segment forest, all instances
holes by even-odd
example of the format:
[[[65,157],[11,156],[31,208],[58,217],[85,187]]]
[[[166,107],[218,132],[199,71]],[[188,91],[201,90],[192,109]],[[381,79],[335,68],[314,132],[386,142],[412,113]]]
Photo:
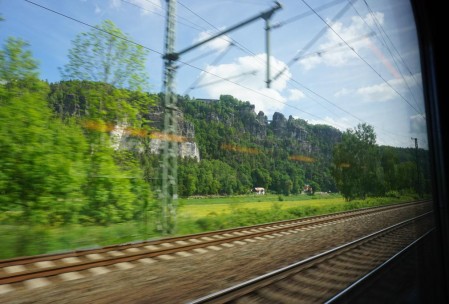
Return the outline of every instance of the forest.
[[[121,71],[119,65],[109,67],[118,69],[115,73],[94,77],[88,77],[100,73],[92,62],[86,66],[77,55],[80,47],[89,48],[85,41],[91,41],[97,50],[105,41],[95,35],[96,42],[87,34],[77,37],[69,56],[69,64],[61,69],[62,81],[51,83],[39,79],[38,66],[25,41],[11,36],[4,44],[0,54],[0,193],[1,222],[51,225],[55,226],[78,223],[104,225],[131,220],[138,220],[158,208],[156,199],[160,180],[160,155],[156,142],[164,124],[161,118],[163,94],[148,93],[142,85],[146,77],[144,73],[129,73],[142,70],[144,51],[138,48],[132,50],[116,41],[107,41],[125,53],[133,54],[133,66]],[[430,184],[426,150],[380,146],[376,144],[376,133],[370,125],[362,124],[343,132],[328,125],[313,125],[302,119],[276,112],[269,118],[262,112],[256,113],[254,105],[223,94],[216,100],[195,99],[189,96],[178,96],[179,119],[179,132],[184,141],[196,144],[200,154],[179,156],[178,181],[180,197],[203,196],[224,196],[249,194],[253,187],[265,187],[268,192],[286,196],[303,192],[306,185],[311,187],[310,195],[317,191],[324,192],[341,193],[347,201],[372,196],[398,196],[404,193],[414,193],[417,197],[429,192]],[[121,35],[112,23],[105,22],[102,26]],[[130,75],[130,79],[114,78],[113,75]]]

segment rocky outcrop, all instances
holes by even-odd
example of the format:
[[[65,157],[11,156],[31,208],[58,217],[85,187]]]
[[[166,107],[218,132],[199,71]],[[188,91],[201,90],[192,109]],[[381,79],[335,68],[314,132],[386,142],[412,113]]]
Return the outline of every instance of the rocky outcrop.
[[[178,155],[183,158],[190,158],[200,160],[200,155],[198,146],[195,140],[195,130],[194,125],[190,122],[185,120],[182,112],[178,110],[177,123],[178,134],[182,140],[178,145]],[[150,109],[150,114],[148,114],[148,119],[152,128],[161,132],[164,128],[164,112],[162,106],[155,106]],[[151,139],[150,146],[151,153],[160,153],[162,146],[162,140],[155,138],[157,139]]]
[[[272,128],[274,134],[279,137],[285,135],[287,130],[287,120],[283,114],[278,112],[274,112],[271,124],[271,130]]]

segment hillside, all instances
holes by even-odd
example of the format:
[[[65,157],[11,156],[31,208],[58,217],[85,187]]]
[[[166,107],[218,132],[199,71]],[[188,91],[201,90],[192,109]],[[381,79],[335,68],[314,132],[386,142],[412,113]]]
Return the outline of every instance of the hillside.
[[[301,191],[305,184],[313,184],[317,190],[336,192],[335,184],[330,172],[333,146],[341,139],[341,132],[333,127],[322,125],[312,125],[301,119],[296,119],[291,116],[287,118],[281,113],[275,113],[270,120],[263,112],[255,113],[254,106],[247,102],[240,101],[230,96],[224,95],[218,100],[199,100],[182,97],[178,98],[178,105],[184,114],[185,120],[193,124],[195,131],[195,140],[198,144],[202,161],[208,161],[218,166],[225,164],[237,179],[232,187],[233,192],[243,193],[256,186],[262,186],[273,192],[283,194],[297,193]],[[180,183],[186,182],[187,176],[180,174]],[[221,189],[222,194],[229,194]],[[182,164],[190,162],[186,160]]]
[[[191,98],[187,96],[178,96],[178,131],[183,140],[179,145],[179,167],[178,172],[179,194],[184,197],[195,195],[225,195],[249,193],[253,187],[263,187],[272,193],[287,195],[301,193],[306,185],[310,185],[314,191],[338,192],[333,173],[336,167],[333,161],[334,148],[340,143],[344,133],[328,125],[313,125],[302,119],[284,115],[277,112],[268,118],[263,112],[255,113],[255,107],[250,102],[238,100],[231,96],[223,95],[217,100]],[[144,180],[148,182],[153,190],[158,189],[161,139],[154,135],[163,130],[163,95],[133,92],[99,83],[70,81],[53,84],[48,98],[50,106],[60,119],[74,118],[84,129],[84,135],[91,139],[100,124],[104,126],[112,148],[110,157],[115,158],[119,168],[128,168],[127,161],[139,165]],[[369,193],[373,195],[381,195],[391,190],[411,189],[416,187],[416,180],[421,179],[422,187],[428,184],[428,175],[416,176],[416,155],[414,149],[375,146],[372,179],[376,179],[376,189]],[[420,150],[419,159],[426,159],[426,151]],[[428,163],[421,163],[423,172],[428,172]],[[125,162],[119,155],[128,152]]]

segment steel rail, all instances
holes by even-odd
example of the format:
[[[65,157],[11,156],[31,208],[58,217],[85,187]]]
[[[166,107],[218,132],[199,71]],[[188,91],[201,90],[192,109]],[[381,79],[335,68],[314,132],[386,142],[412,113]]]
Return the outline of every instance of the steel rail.
[[[335,303],[340,300],[344,297],[358,288],[364,283],[376,276],[381,271],[396,261],[400,257],[406,253],[413,247],[415,246],[424,239],[430,235],[430,234],[436,229],[432,228],[424,234],[414,241],[398,252],[390,258],[374,269],[347,287],[331,298],[326,301],[325,304]]]
[[[102,256],[94,260],[90,260],[87,256],[76,256],[82,260],[74,264],[53,265],[44,269],[35,267],[32,269],[26,269],[17,273],[0,276],[0,285],[22,282],[30,279],[39,278],[50,277],[64,273],[71,272],[80,271],[96,267],[103,267],[125,262],[130,262],[145,258],[149,258],[202,248],[213,246],[239,241],[244,241],[248,239],[290,231],[313,226],[321,225],[325,223],[372,214],[376,212],[382,212],[393,209],[389,206],[391,208],[378,208],[366,210],[361,213],[354,212],[346,213],[339,213],[337,217],[328,216],[320,217],[318,221],[301,222],[295,225],[274,225],[269,227],[255,228],[247,227],[245,233],[233,230],[234,234],[228,232],[227,237],[219,234],[214,234],[220,238],[210,238],[199,240],[193,244],[182,244],[170,243],[166,240],[162,240],[157,244],[170,244],[164,248],[150,249],[145,249],[135,253],[130,252],[126,253],[122,252],[120,256],[108,255]],[[103,248],[102,251],[95,251],[95,253],[107,253],[112,250]],[[411,206],[403,204],[395,208]],[[187,239],[195,239],[195,237],[187,236]],[[202,238],[207,238],[201,233]],[[59,255],[58,259],[63,259]],[[21,263],[20,265],[30,265]]]
[[[328,258],[338,252],[360,244],[366,241],[382,235],[406,225],[412,222],[425,217],[432,213],[432,211],[401,222],[370,234],[358,239],[336,247],[321,253],[297,262],[287,266],[265,274],[222,290],[213,293],[192,301],[188,304],[213,303],[223,303],[236,299],[235,293],[241,296],[249,293],[261,287],[266,286],[279,281],[297,272],[298,268],[306,266],[306,265],[324,258]]]
[[[129,248],[137,248],[152,245],[159,245],[165,243],[173,243],[179,241],[184,241],[190,239],[207,237],[233,233],[244,231],[261,229],[266,228],[278,229],[279,226],[283,226],[290,225],[290,227],[284,227],[291,229],[298,226],[309,225],[317,225],[328,221],[329,217],[333,221],[348,217],[348,215],[360,216],[366,214],[375,213],[381,211],[387,211],[414,205],[429,203],[429,201],[415,201],[417,202],[400,203],[383,206],[370,207],[353,210],[345,211],[322,215],[305,217],[297,219],[287,220],[242,227],[225,229],[188,235],[134,242],[130,242],[122,244],[78,250],[70,251],[64,253],[46,254],[8,259],[0,260],[0,268],[16,265],[20,265],[29,264],[42,261],[50,261],[72,257],[81,257],[93,253],[102,253],[114,250],[125,250]]]

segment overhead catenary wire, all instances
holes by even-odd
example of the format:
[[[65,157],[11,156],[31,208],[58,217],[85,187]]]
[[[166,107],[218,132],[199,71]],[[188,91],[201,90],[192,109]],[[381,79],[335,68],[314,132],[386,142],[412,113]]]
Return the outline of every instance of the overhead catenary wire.
[[[286,67],[273,77],[273,81],[279,78],[287,69],[289,67],[299,59],[296,58],[299,58],[313,46],[326,32],[326,27],[323,27],[309,42],[309,43],[296,53],[294,57],[288,62]],[[351,4],[346,4],[332,19],[332,23],[333,21],[338,19],[349,9],[350,5]]]
[[[385,31],[382,26],[382,25],[379,24],[381,30],[389,41],[393,48],[396,52],[401,60],[404,66],[415,81],[417,85],[421,86],[422,89],[422,87],[421,83],[418,81],[417,80],[407,64],[403,58],[400,53],[397,49],[389,36]],[[376,20],[374,21],[378,21],[374,14],[373,14],[372,10],[366,1],[364,0],[364,2],[366,6],[373,16],[373,18]]]
[[[200,74],[198,78],[193,82],[185,92],[184,95],[187,95],[192,90],[197,87],[199,86],[196,86],[200,83],[203,78],[205,74]],[[212,65],[214,65],[218,63],[230,50],[234,44],[229,44],[225,51],[221,52],[219,56],[213,61]],[[189,63],[191,63],[190,61]]]
[[[208,21],[200,15],[191,9],[186,5],[178,1],[178,4],[185,8],[187,10],[194,15],[206,23],[215,30],[220,31],[220,28],[219,28]],[[239,42],[234,40],[234,39],[221,38],[230,43],[232,43],[238,48],[247,53],[251,55],[256,56],[256,54],[249,49],[244,46]]]
[[[312,90],[311,89],[292,78],[288,80],[299,85],[306,90],[330,104],[359,121],[360,122],[365,122],[364,120],[334,103],[328,99]],[[289,19],[285,21],[272,26],[272,28],[282,26],[299,19],[314,14],[313,10],[312,12],[299,15]],[[342,0],[335,0],[316,8],[322,10],[329,8],[344,1]],[[211,26],[218,30],[219,29],[205,19],[183,4],[180,4],[184,7],[206,23]],[[344,7],[333,19],[337,19],[341,17],[347,10],[352,3],[353,2],[349,1],[349,5]],[[296,61],[303,57],[298,53],[293,60]],[[323,108],[324,108],[330,112],[334,113],[316,100]],[[370,33],[364,36],[369,36],[373,35],[373,33]],[[223,77],[222,81],[226,81],[227,79]],[[344,41],[343,41],[344,45],[348,44]],[[305,52],[304,48],[301,53]],[[286,72],[284,70],[279,73]],[[278,73],[277,77],[281,76]],[[395,134],[390,132],[390,134],[397,135]],[[313,97],[309,96],[310,98],[314,99]],[[312,42],[311,46],[315,42]],[[285,104],[289,106],[286,102]],[[321,35],[317,36],[320,37]],[[292,19],[295,18],[295,20]]]
[[[161,17],[165,19],[165,15],[161,14],[156,11],[145,8],[142,6],[136,4],[136,3],[126,0],[120,0],[123,2],[138,8],[141,10],[148,12]],[[183,16],[178,16],[178,18],[182,19],[185,21],[181,21],[177,20],[177,23],[181,24],[199,31],[203,29],[186,18],[182,17]],[[147,0],[148,3],[158,8],[163,10],[163,7],[156,4],[152,2]]]
[[[256,54],[237,41],[229,37],[220,37],[216,39],[224,40],[230,44],[232,44],[239,49],[244,52],[252,56],[256,56]],[[191,13],[198,17],[214,29],[218,31],[221,30],[195,12],[189,8],[184,4],[183,4],[178,1],[178,3]],[[194,27],[184,23],[178,22],[198,31],[202,31],[207,32],[210,30],[200,25],[196,24],[192,22],[186,18],[179,16],[178,17],[186,20],[190,23],[194,25]],[[149,12],[156,13],[146,9],[134,3],[132,3],[126,0],[121,0],[131,4],[136,7]],[[157,8],[164,10],[165,8],[161,6],[157,5],[149,0],[144,0]],[[256,59],[264,65],[265,62],[258,58]],[[159,16],[166,17],[161,14],[156,14]],[[211,53],[208,53],[203,56],[198,57],[203,57],[208,55]]]
[[[108,32],[88,23],[62,13],[52,9],[40,4],[34,2],[30,0],[24,0],[27,2],[50,12],[71,20],[78,23],[91,28],[105,33],[125,41],[132,44],[137,45],[145,49],[160,55],[164,55],[162,52],[133,41],[124,37]],[[265,94],[254,89],[244,86],[239,83],[226,79],[225,78],[193,65],[189,63],[178,60],[179,62],[184,64],[192,68],[211,75],[215,77],[241,87],[246,90],[251,91],[261,96],[263,96],[291,108],[308,115],[319,120],[323,120],[323,118],[301,109],[295,106],[291,105],[286,102]],[[333,105],[337,107],[359,120],[361,120],[357,117],[336,105],[330,101],[319,94],[308,88],[303,85],[296,80],[292,80],[293,82],[298,84],[302,86],[308,90],[312,93]],[[340,126],[341,128],[346,129],[346,126],[343,126],[338,123],[334,122],[334,125]]]
[[[329,100],[321,95],[310,89],[304,85],[297,81],[292,78],[288,80],[299,85],[313,94],[317,96],[332,105],[361,122],[365,121],[358,117],[339,106]],[[218,30],[219,29],[205,19],[186,6],[182,5],[195,15],[208,24]],[[333,19],[339,19],[343,13],[346,12],[350,5],[346,5]],[[339,0],[323,6],[323,9],[334,5],[338,2],[339,3],[343,1]],[[316,100],[321,106],[332,113],[334,113],[330,110]],[[229,79],[220,77],[222,81],[226,81],[230,82]],[[294,59],[298,60],[301,57],[297,55]],[[281,102],[288,106],[290,106],[288,103]],[[234,83],[242,87],[240,84]],[[294,108],[298,110],[298,108],[291,106]],[[314,99],[313,97],[309,96],[310,98]],[[208,72],[206,73],[214,75]],[[201,74],[205,76],[205,73]],[[217,81],[213,83],[219,83]]]
[[[289,80],[291,80],[312,93],[338,108],[344,112],[350,115],[360,121],[362,121],[361,119],[348,112],[342,108],[328,100],[322,96],[316,93],[312,90],[308,88],[304,85],[298,82],[291,79]],[[193,14],[202,20],[209,25],[217,30],[220,30],[204,18],[189,8],[185,5],[178,1],[179,4],[181,5]],[[323,9],[330,7],[334,5],[343,1],[344,0],[337,0],[327,4],[323,5],[322,8]],[[192,84],[186,92],[187,93],[191,91],[191,90],[195,88]],[[328,109],[320,103],[317,101],[319,104],[332,113],[332,111]],[[200,76],[197,80],[202,78],[201,74]],[[248,49],[244,47],[244,50],[248,50]],[[199,83],[199,81],[197,81],[193,83]],[[223,78],[222,81],[227,79]],[[311,16],[314,13],[310,13]],[[265,64],[265,61],[261,63]],[[204,72],[202,75],[205,76]],[[252,54],[255,56],[254,52]],[[345,12],[347,9],[346,7]],[[216,83],[218,82],[213,82]]]
[[[305,12],[289,18],[285,20],[272,25],[271,28],[276,29],[281,27],[309,16],[313,15],[313,12],[308,11],[306,12]],[[347,0],[334,0],[330,2],[322,5],[316,8],[317,11],[325,10],[326,9],[332,7],[345,1]]]
[[[415,113],[422,115],[414,106],[385,79],[377,70],[362,57],[357,53],[354,48],[349,45],[333,28],[330,24],[309,5],[305,0],[301,0],[308,8],[314,12],[317,17],[323,21],[327,26],[329,28],[351,49],[356,55],[359,58],[375,73],[398,95],[413,109],[417,112]]]
[[[148,47],[136,42],[126,38],[107,31],[97,27],[88,23],[62,13],[54,10],[45,6],[41,5],[30,0],[23,0],[25,1],[36,6],[69,19],[75,22],[79,23],[96,30],[110,35],[123,40],[127,42],[141,47],[145,49],[158,54],[163,55],[163,53],[154,49]]]
[[[378,30],[380,35],[376,35],[379,42],[386,48],[390,55],[396,67],[397,72],[399,73],[414,100],[417,107],[420,108],[420,105],[416,97],[414,92],[411,88],[406,79],[400,68],[395,56],[392,51],[384,37],[384,35],[388,37],[387,33],[384,31],[382,26],[373,11],[369,9],[369,14],[371,17]],[[353,9],[368,28],[372,31],[374,31],[365,19],[361,15],[357,9],[353,4],[352,6],[351,0],[348,0],[351,5]],[[388,38],[391,45],[396,51],[397,56],[401,59],[403,66],[407,68],[406,64],[402,57],[395,47],[391,40]],[[411,75],[413,79],[415,79],[413,75]]]
[[[360,121],[362,121],[361,119],[355,116],[351,113],[342,108],[328,100],[322,96],[312,90],[308,88],[304,85],[296,81],[293,81],[298,84],[302,87],[306,89],[314,94],[319,97],[338,108],[349,115],[350,115]],[[192,10],[187,7],[186,5],[182,4],[182,6],[189,10],[191,12],[209,25],[213,27],[218,30],[218,28],[196,13]],[[185,92],[189,92],[194,88],[192,84],[189,89]],[[324,8],[323,9],[331,6],[333,5],[326,5],[322,7]],[[318,102],[319,104],[332,113],[332,111],[331,111]],[[336,0],[338,1],[333,1],[336,2],[342,2],[342,0]],[[343,12],[347,10],[349,7],[349,5],[347,9],[346,7]],[[226,81],[226,78],[221,79]],[[340,14],[337,14],[337,19],[339,15]],[[199,84],[199,81],[195,82]],[[202,75],[205,76],[204,72]],[[202,78],[202,76],[199,77]]]
[[[358,117],[339,106],[329,100],[328,99],[312,90],[303,84],[297,81],[292,78],[288,80],[300,85],[303,88],[315,95],[347,114],[359,121],[364,122],[361,118]],[[303,57],[300,55],[302,54],[313,45],[315,41],[312,41],[309,45],[299,52],[299,54],[297,53],[293,61],[296,61]],[[333,19],[338,19],[348,10],[350,6],[346,5]],[[338,0],[331,2],[320,7],[322,9],[328,8],[338,3],[342,3],[342,0]],[[192,10],[188,9],[190,11],[212,27],[217,28],[205,19],[194,12]],[[275,81],[281,74],[285,72],[285,68],[281,71],[277,71],[279,72],[275,78],[274,76]],[[316,100],[323,108],[324,108],[330,112],[334,113]],[[320,34],[315,37],[316,40],[320,38],[322,34]],[[323,28],[323,33],[325,32],[326,28]],[[309,13],[310,16],[314,13]],[[224,77],[222,80],[226,80]],[[308,96],[313,99],[315,98]],[[187,8],[184,4],[183,6]]]
[[[256,75],[257,73],[257,71],[255,70],[252,71],[244,72],[237,75],[229,76],[223,79],[228,80],[233,79],[248,75]],[[218,80],[210,82],[206,83],[203,83],[193,88],[199,88],[207,86],[214,84],[216,84],[220,82],[222,82],[222,80]]]
[[[48,11],[89,27],[96,30],[100,31],[133,44],[137,45],[150,51],[154,52],[158,54],[163,55],[163,53],[135,42],[124,37],[119,36],[104,30],[98,28],[88,23],[62,13],[42,5],[36,3],[30,0],[25,0],[25,1]],[[289,105],[285,102],[272,97],[262,93],[256,90],[243,86],[240,84],[230,80],[227,80],[220,76],[195,66],[189,63],[178,60],[180,62],[192,68],[211,75],[234,84],[248,90],[260,95],[281,103],[313,117],[319,119],[323,119],[315,115],[306,111],[304,111],[296,107]]]

